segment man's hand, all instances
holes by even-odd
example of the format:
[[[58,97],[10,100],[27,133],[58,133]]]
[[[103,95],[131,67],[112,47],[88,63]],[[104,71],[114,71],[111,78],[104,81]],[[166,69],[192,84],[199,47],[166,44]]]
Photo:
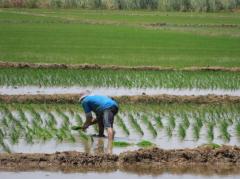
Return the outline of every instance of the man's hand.
[[[86,130],[82,127],[84,126],[72,126],[71,129],[74,130]]]
[[[97,123],[97,119],[93,118],[87,118],[82,128],[84,129],[82,130],[86,130],[88,127]]]

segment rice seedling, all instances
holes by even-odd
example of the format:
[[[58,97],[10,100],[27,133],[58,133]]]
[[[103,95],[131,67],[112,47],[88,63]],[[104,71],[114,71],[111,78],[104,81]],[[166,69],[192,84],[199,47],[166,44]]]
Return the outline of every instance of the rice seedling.
[[[12,128],[10,134],[11,143],[13,144],[17,144],[20,136],[20,131],[14,128]]]
[[[223,119],[220,123],[219,130],[220,128],[220,135],[223,140],[229,142],[230,141],[230,137],[231,137],[228,131],[228,128],[229,124],[224,120]]]
[[[46,113],[47,115],[46,125],[48,126],[50,130],[54,131],[58,130],[56,128],[57,122],[54,116],[51,112]]]
[[[70,124],[70,120],[68,116],[58,108],[57,107],[56,111],[58,114],[63,120],[63,121],[62,125],[65,126],[69,126]]]
[[[80,126],[72,126],[71,129],[74,130],[79,131],[77,130],[82,130],[82,127]]]
[[[82,140],[86,142],[92,141],[91,137],[82,131],[80,130],[78,131],[79,133],[79,135]]]
[[[74,111],[70,108],[69,107],[67,111],[70,113],[72,119],[73,117],[74,119]]]
[[[83,121],[80,115],[78,114],[76,114],[76,118],[75,119],[77,123],[78,126],[82,126],[83,125]]]
[[[27,126],[29,122],[22,109],[20,109],[22,108],[18,109],[19,116],[21,123],[23,126]]]
[[[11,151],[8,145],[5,144],[4,139],[4,134],[1,128],[0,129],[0,146],[2,147],[3,151],[8,152],[6,153],[11,153]]]
[[[116,147],[127,147],[132,145],[133,144],[123,141],[113,141],[113,146]]]
[[[221,147],[221,145],[214,143],[210,143],[208,144],[204,144],[200,147],[209,147],[213,149],[216,149]]]
[[[199,140],[200,136],[200,132],[201,128],[195,123],[193,126],[193,137],[197,142]]]
[[[0,139],[3,139],[4,137],[4,133],[2,129],[0,127]]]
[[[3,127],[4,126],[8,128],[9,126],[9,121],[8,123],[9,119],[8,117],[3,117],[2,120]]]
[[[116,122],[117,124],[128,137],[130,134],[130,133],[127,127],[123,121],[123,120],[118,114],[117,117]]]
[[[213,123],[209,123],[207,129],[207,137],[210,142],[212,142],[214,139],[214,124]]]
[[[179,124],[178,133],[179,136],[181,140],[184,140],[186,136],[186,131],[185,127],[181,124]]]
[[[32,106],[29,106],[28,108],[33,118],[33,120],[37,126],[38,124],[40,127],[43,123],[43,121],[39,113],[38,114]]]
[[[187,114],[184,113],[182,117],[182,124],[186,130],[187,129],[188,129],[190,125],[190,124]]]
[[[67,138],[67,141],[69,141],[73,143],[77,142],[76,141],[75,137],[70,133]]]
[[[139,125],[136,120],[137,119],[133,119],[135,118],[130,114],[128,119],[129,119],[131,125],[133,129],[134,128],[137,133],[141,135],[144,135],[144,133]]]
[[[237,136],[240,137],[240,122],[237,122],[235,129]]]
[[[168,120],[169,120],[169,125],[173,130],[175,128],[176,124],[176,120],[174,116],[172,115],[171,115]]]
[[[201,118],[200,117],[197,117],[195,118],[196,124],[200,129],[203,127],[203,123]]]
[[[0,139],[0,146],[4,149],[2,150],[8,153],[11,153],[11,151],[8,145],[2,141]]]
[[[34,133],[32,129],[27,126],[26,125],[26,130],[27,128],[25,135],[25,140],[26,140],[28,144],[33,144],[33,134],[34,136],[33,132]]]
[[[148,120],[147,116],[143,116],[142,119],[145,124],[147,127],[147,128],[153,136],[154,137],[158,136],[157,135],[157,132],[150,121]]]
[[[167,125],[165,129],[168,137],[169,138],[171,138],[173,134],[173,130],[172,127],[168,126]]]
[[[155,145],[155,144],[151,142],[146,140],[143,140],[139,142],[138,141],[137,146],[142,147],[150,147]]]
[[[154,118],[158,127],[159,128],[163,128],[164,127],[162,121],[161,116],[156,117]]]

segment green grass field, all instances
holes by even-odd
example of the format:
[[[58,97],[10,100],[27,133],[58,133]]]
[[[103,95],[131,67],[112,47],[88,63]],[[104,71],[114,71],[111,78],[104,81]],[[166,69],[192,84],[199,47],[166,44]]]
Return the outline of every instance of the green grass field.
[[[84,63],[126,65],[135,66],[144,65],[181,67],[196,66],[218,66],[233,67],[240,66],[240,17],[239,13],[188,13],[166,12],[144,11],[115,11],[93,10],[60,10],[38,9],[0,9],[0,61],[26,62],[41,63]],[[154,26],[150,24],[162,23],[164,26]]]

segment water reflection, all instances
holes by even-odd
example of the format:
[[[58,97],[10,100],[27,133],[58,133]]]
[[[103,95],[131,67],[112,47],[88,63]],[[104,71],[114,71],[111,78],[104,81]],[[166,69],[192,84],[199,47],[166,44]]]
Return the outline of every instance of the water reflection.
[[[84,152],[92,154],[113,154],[113,147],[112,142],[110,142],[105,138],[92,137],[92,141],[90,143],[90,141],[82,143],[84,147]]]

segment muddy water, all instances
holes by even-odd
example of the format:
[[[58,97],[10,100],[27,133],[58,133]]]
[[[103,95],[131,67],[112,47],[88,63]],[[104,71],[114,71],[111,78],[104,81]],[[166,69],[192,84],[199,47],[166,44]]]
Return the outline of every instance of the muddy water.
[[[134,133],[128,137],[124,137],[124,135],[119,132],[116,133],[115,141],[122,141],[134,144],[127,147],[117,147],[109,146],[107,138],[101,138],[93,137],[93,142],[85,142],[80,139],[75,135],[76,141],[75,143],[66,141],[58,142],[54,139],[49,141],[43,142],[39,141],[35,141],[33,145],[31,144],[27,144],[23,139],[18,142],[20,143],[13,145],[6,141],[6,142],[10,147],[12,152],[33,153],[55,153],[56,151],[60,152],[67,151],[71,151],[86,152],[92,154],[99,154],[108,153],[119,154],[126,151],[131,151],[139,149],[138,145],[134,145],[142,140],[148,140],[154,143],[158,147],[165,149],[173,149],[194,148],[206,144],[207,140],[205,134],[204,128],[201,132],[200,140],[196,141],[191,137],[191,132],[188,133],[186,139],[180,140],[175,131],[173,135],[170,139],[163,130],[155,139],[149,134],[143,135],[145,136],[140,136]],[[220,144],[234,145],[239,146],[240,143],[239,138],[232,136],[230,142],[224,142],[221,138],[217,137],[212,141],[213,143]],[[92,132],[88,132],[88,134],[95,134]],[[129,132],[133,132],[132,128]],[[93,129],[88,130],[93,131]],[[215,135],[218,136],[218,134]]]
[[[193,125],[194,119],[192,118],[188,118],[191,124],[186,131],[186,138],[183,140],[180,139],[178,132],[178,127],[182,119],[176,117],[176,126],[172,133],[171,137],[167,136],[166,128],[169,122],[169,116],[162,116],[162,122],[164,127],[162,128],[157,127],[156,121],[154,120],[153,116],[149,118],[151,122],[157,133],[157,136],[153,136],[151,132],[146,125],[142,119],[142,117],[138,117],[134,113],[133,115],[135,119],[138,119],[137,122],[144,133],[143,135],[139,134],[131,125],[129,118],[125,113],[119,113],[119,117],[123,120],[129,131],[130,135],[128,137],[122,129],[115,121],[114,128],[116,132],[115,141],[126,142],[133,144],[127,147],[113,147],[108,144],[107,138],[102,138],[92,137],[92,141],[87,142],[81,139],[77,131],[72,131],[72,134],[75,136],[76,142],[72,142],[66,141],[59,142],[54,138],[48,141],[34,141],[34,144],[27,144],[24,138],[19,140],[18,144],[12,145],[9,139],[6,139],[5,142],[10,148],[12,152],[35,153],[51,153],[67,151],[76,151],[90,153],[90,154],[109,153],[118,154],[122,152],[130,150],[131,151],[135,150],[139,148],[136,144],[142,140],[147,140],[153,142],[157,147],[165,149],[170,149],[193,148],[203,145],[209,142],[207,135],[207,129],[205,125],[200,129],[199,140],[195,140],[193,136]],[[225,141],[221,138],[221,134],[218,126],[214,126],[214,140],[210,142],[218,144],[236,145],[239,146],[240,144],[240,138],[236,134],[235,125],[230,125],[227,130],[231,136],[230,141]],[[60,116],[54,111],[50,112],[55,116],[57,123],[58,129],[62,124],[62,120]],[[70,125],[77,125],[75,117],[72,117],[70,113],[64,112],[69,117],[70,121]],[[92,125],[86,132],[89,136],[98,133]],[[25,114],[28,120],[28,121],[32,121],[33,117],[28,111],[25,111]],[[44,121],[48,119],[45,113],[39,110],[39,113]],[[17,119],[19,118],[17,111],[12,111],[12,115]],[[236,115],[232,120],[236,120],[240,117],[236,114]],[[81,113],[76,113],[79,115],[84,119],[84,115]],[[144,113],[139,113],[138,115],[144,115]],[[0,147],[0,152],[2,150]]]
[[[126,96],[139,95],[145,94],[150,95],[159,95],[163,94],[174,95],[184,96],[185,95],[189,96],[194,95],[206,95],[210,94],[219,95],[240,96],[240,89],[234,90],[212,89],[195,89],[197,88],[189,89],[176,89],[154,88],[127,88],[95,87],[81,87],[77,86],[69,87],[44,87],[30,86],[26,86],[24,87],[0,87],[0,94],[3,95],[12,95],[33,94],[78,94],[84,91],[89,90],[94,94],[100,94],[112,96],[123,96],[128,95]]]
[[[127,147],[117,147],[109,146],[108,144],[108,140],[105,138],[93,138],[93,142],[84,142],[78,138],[76,137],[76,141],[75,143],[67,142],[69,141],[57,142],[56,140],[52,140],[44,142],[40,141],[35,141],[34,144],[28,144],[22,139],[20,140],[18,144],[13,145],[5,139],[5,143],[11,148],[11,152],[16,153],[20,153],[18,152],[25,153],[51,153],[69,151],[73,151],[84,152],[92,154],[99,154],[108,153],[119,154],[125,151],[131,150],[132,151],[140,148],[134,145]],[[136,142],[130,139],[115,137],[115,141],[127,141],[132,143]],[[1,154],[1,150],[0,148],[0,152]]]
[[[0,172],[0,178],[14,179],[16,178],[20,179],[33,178],[38,179],[42,178],[57,179],[67,179],[65,178],[77,179],[81,178],[88,179],[96,178],[101,179],[111,178],[120,179],[124,178],[139,179],[137,178],[146,179],[153,179],[157,178],[164,179],[177,179],[181,178],[188,179],[207,179],[211,177],[211,179],[238,179],[240,176],[238,175],[207,175],[201,174],[203,175],[197,174],[198,175],[190,174],[177,174],[166,172],[160,175],[142,175],[134,173],[130,173],[121,171],[117,171],[109,173],[100,173],[95,172],[81,173],[70,173],[54,172],[36,171],[34,172]]]

